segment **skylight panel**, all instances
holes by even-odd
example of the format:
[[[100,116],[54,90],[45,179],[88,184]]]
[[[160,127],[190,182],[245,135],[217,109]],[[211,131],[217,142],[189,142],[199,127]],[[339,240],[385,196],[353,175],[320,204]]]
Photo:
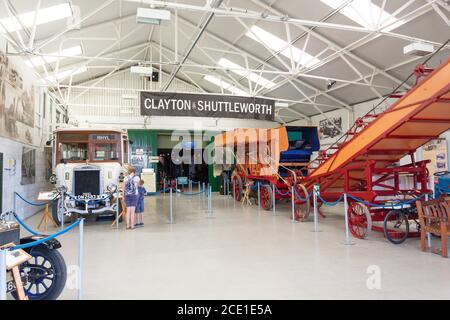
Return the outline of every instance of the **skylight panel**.
[[[269,89],[273,88],[276,84],[273,82],[260,76],[260,75],[253,72],[250,72],[241,66],[225,58],[221,58],[218,63],[221,67],[229,68],[231,72],[233,72],[243,77],[248,77],[251,81],[264,87],[268,89]]]
[[[292,46],[286,41],[263,29],[257,26],[252,26],[250,31],[246,32],[246,36],[264,45],[290,59],[291,57],[291,48],[292,50],[292,55],[294,60],[301,65],[308,67],[310,67],[320,62],[320,60],[294,46]]]
[[[68,48],[67,48],[57,52],[52,53],[47,56],[38,56],[34,57],[27,61],[26,62],[27,65],[31,67],[38,67],[43,65],[52,63],[58,60],[59,59],[66,59],[66,58],[78,56],[82,54],[82,50],[80,45]],[[61,58],[57,57],[61,55]]]
[[[80,74],[87,71],[87,67],[85,66],[83,66],[78,68],[65,70],[60,72],[55,75],[50,75],[47,77],[45,79],[46,82],[57,82],[58,80],[62,80],[70,76],[70,75],[74,76],[75,75]]]
[[[387,32],[392,30],[396,28],[405,23],[404,21],[396,18],[395,17],[371,2],[370,0],[354,0],[343,8],[339,12],[360,25],[369,28],[378,28],[378,21],[384,25],[393,24],[381,30]],[[320,1],[334,9],[336,9],[344,4],[347,0],[322,0]]]
[[[72,16],[72,11],[70,5],[66,3],[61,4],[42,9],[38,11],[36,22],[38,26],[39,25],[67,18]],[[0,19],[0,31],[5,33],[5,29],[9,32],[17,31],[23,29],[22,25],[27,28],[32,27],[34,22],[35,11],[31,11],[17,15],[21,23],[14,17],[9,17]]]
[[[207,75],[203,78],[207,81],[214,84],[219,87],[223,89],[233,93],[233,94],[243,96],[247,96],[248,94],[244,91],[234,86],[229,83],[222,80],[221,79],[211,75]]]

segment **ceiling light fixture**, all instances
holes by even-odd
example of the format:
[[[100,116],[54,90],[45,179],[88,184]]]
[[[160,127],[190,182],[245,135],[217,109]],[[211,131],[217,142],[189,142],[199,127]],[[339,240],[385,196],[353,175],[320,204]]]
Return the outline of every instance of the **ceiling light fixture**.
[[[162,24],[170,21],[171,14],[169,10],[156,9],[142,8],[138,8],[137,10],[136,19],[137,23],[149,24],[156,25],[160,25]]]

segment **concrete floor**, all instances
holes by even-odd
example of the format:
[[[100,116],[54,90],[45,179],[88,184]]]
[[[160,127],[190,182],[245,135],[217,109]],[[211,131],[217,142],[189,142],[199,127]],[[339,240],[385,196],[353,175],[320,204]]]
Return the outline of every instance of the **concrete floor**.
[[[87,222],[85,228],[84,283],[84,299],[91,299],[440,299],[450,299],[450,261],[432,253],[421,253],[419,239],[413,238],[400,245],[393,245],[375,231],[368,240],[352,239],[356,243],[350,246],[344,245],[344,220],[342,207],[323,208],[326,218],[320,220],[320,232],[313,232],[313,222],[291,223],[290,218],[290,204],[277,204],[277,215],[235,202],[229,197],[213,194],[213,218],[208,220],[206,212],[207,205],[206,198],[177,196],[174,202],[175,224],[167,224],[169,201],[168,195],[146,197],[145,227],[136,230],[112,229],[109,221]],[[63,246],[62,251],[68,265],[69,279],[61,299],[76,299],[74,272],[77,261],[78,233],[76,229],[60,238]],[[367,283],[369,276],[368,269],[380,271],[380,289],[369,289]],[[26,221],[34,228],[41,216],[37,215]]]

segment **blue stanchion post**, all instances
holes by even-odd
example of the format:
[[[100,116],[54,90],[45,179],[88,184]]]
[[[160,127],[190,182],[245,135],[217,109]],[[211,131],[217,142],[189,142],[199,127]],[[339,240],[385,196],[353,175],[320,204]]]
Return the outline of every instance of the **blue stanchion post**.
[[[275,190],[275,184],[272,184],[272,215],[276,215],[275,200],[276,195]]]
[[[116,192],[116,203],[117,201],[116,206],[116,229],[119,229],[119,216],[120,212],[119,214],[120,198],[119,200],[120,194],[118,189]]]
[[[431,248],[431,233],[429,232],[427,232],[427,244],[428,248]],[[428,201],[428,194],[425,194],[425,201]],[[426,223],[427,223],[428,227],[430,224],[430,219],[428,218]],[[428,208],[425,209],[428,210]]]
[[[6,267],[6,250],[0,249],[0,300],[6,300],[7,293],[6,272],[7,272]]]
[[[83,265],[84,259],[83,255],[84,245],[84,218],[82,218],[81,220],[80,218],[79,229],[79,246],[78,267],[78,300],[82,300],[83,296]]]
[[[347,195],[345,192],[343,196],[344,198],[344,206],[345,224],[345,240],[344,244],[347,245],[352,245],[355,244],[351,241],[349,229],[348,212],[348,202]]]
[[[18,212],[15,210],[17,209],[16,206],[16,192],[13,192],[13,213],[14,213]]]
[[[207,214],[208,212],[208,218],[212,218],[212,186],[209,186],[208,191],[208,209]]]
[[[65,229],[64,228],[64,210],[61,210],[63,209],[64,199],[64,194],[62,194],[60,198],[61,202],[61,207],[60,209],[60,205],[59,201],[57,202],[58,210],[57,208],[58,212],[57,214],[58,216],[60,215],[61,226],[61,230]]]
[[[166,186],[166,180],[164,177],[163,182],[163,196],[165,196]]]
[[[172,224],[173,222],[173,201],[172,196],[173,198],[173,192],[171,187],[170,190],[170,200],[169,205],[170,203],[169,208],[170,206],[169,211],[170,209],[169,214],[169,224]]]
[[[313,188],[313,200],[314,218],[314,232],[320,232],[318,224],[318,212],[317,195],[319,191],[320,193],[320,186],[318,185],[314,185]]]
[[[257,185],[257,189],[258,205],[258,209],[262,208],[261,207],[260,194],[260,184],[258,181]]]
[[[291,206],[292,222],[295,223],[296,223],[295,216],[295,203],[294,190],[294,186],[291,186]]]

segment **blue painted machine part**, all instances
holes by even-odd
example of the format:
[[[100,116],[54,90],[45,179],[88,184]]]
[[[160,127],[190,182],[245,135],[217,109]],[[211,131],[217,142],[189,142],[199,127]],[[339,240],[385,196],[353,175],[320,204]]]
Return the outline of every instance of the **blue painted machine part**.
[[[435,178],[435,183],[434,188],[435,194],[435,198],[437,198],[442,194],[446,194],[446,193],[450,194],[450,174],[446,174],[448,175],[443,175],[436,177]],[[437,184],[436,182],[437,179]]]

